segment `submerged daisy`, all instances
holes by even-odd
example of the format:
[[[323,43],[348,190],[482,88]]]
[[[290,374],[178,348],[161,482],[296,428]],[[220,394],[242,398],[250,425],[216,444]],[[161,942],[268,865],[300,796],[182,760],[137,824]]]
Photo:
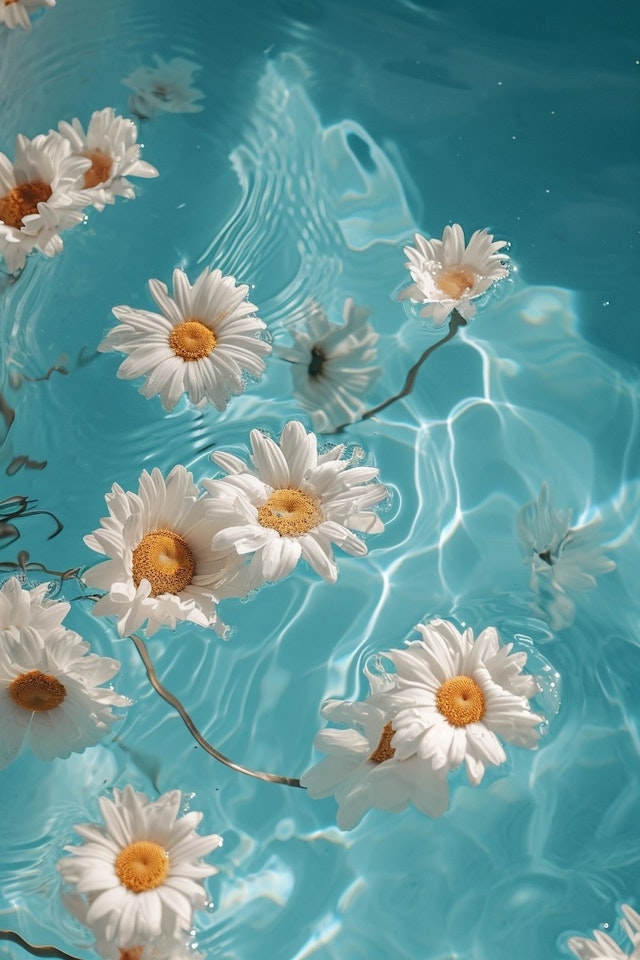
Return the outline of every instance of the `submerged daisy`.
[[[356,826],[368,810],[374,808],[397,812],[402,811],[411,803],[418,809],[434,818],[442,815],[448,807],[448,786],[445,774],[434,770],[431,764],[416,755],[400,759],[391,745],[393,729],[389,714],[377,707],[370,697],[362,702],[330,701],[322,708],[322,715],[329,720],[346,725],[347,729],[328,729],[318,732],[314,742],[315,749],[328,755],[304,773],[300,781],[313,799],[334,796],[338,803],[337,823],[342,830],[349,830]],[[389,686],[379,678],[370,675],[372,694],[380,693]]]
[[[277,355],[291,363],[294,393],[304,408],[310,410],[313,428],[320,433],[328,433],[343,423],[356,421],[366,408],[362,398],[372,383],[380,375],[380,367],[373,365],[377,359],[376,346],[379,336],[368,322],[370,311],[358,305],[350,297],[344,302],[342,324],[331,323],[322,307],[316,303],[312,303],[303,326],[291,330],[294,346],[277,348]]]
[[[112,707],[129,707],[129,700],[100,685],[112,679],[120,667],[119,661],[89,653],[89,645],[77,634],[60,626],[48,626],[45,635],[32,626],[6,626],[0,633],[0,767],[4,767],[16,757],[25,743],[39,760],[48,760],[80,753],[99,742],[119,718],[112,711]]]
[[[576,527],[571,526],[572,510],[554,510],[553,499],[547,484],[543,483],[538,497],[520,508],[517,518],[517,528],[525,563],[531,567],[530,585],[532,590],[540,596],[541,608],[537,612],[548,615],[553,630],[565,628],[572,623],[575,615],[575,604],[569,593],[574,591],[582,591],[596,586],[596,575],[610,572],[615,569],[615,563],[606,556],[597,534],[603,519],[598,515],[587,523]]]
[[[476,308],[473,300],[485,293],[492,284],[508,275],[507,263],[510,257],[501,250],[507,245],[506,241],[494,241],[493,236],[485,229],[475,231],[466,247],[462,227],[458,224],[445,227],[442,240],[429,240],[419,234],[415,235],[415,247],[408,246],[403,249],[408,259],[406,266],[410,272],[413,282],[399,294],[399,299],[424,304],[420,312],[421,317],[432,317],[436,326],[443,324],[454,308],[466,321],[474,316]]]
[[[124,306],[113,307],[113,313],[121,323],[110,331],[99,347],[102,352],[113,350],[129,354],[118,369],[118,377],[126,379],[147,378],[139,392],[149,398],[159,394],[165,409],[172,410],[184,392],[197,407],[209,402],[223,411],[231,396],[242,393],[246,385],[243,372],[259,378],[265,369],[264,358],[271,352],[271,345],[260,337],[266,326],[255,314],[257,308],[247,300],[248,286],[236,283],[234,278],[206,268],[191,287],[185,272],[177,268],[173,275],[173,297],[169,296],[166,285],[155,279],[149,281],[150,293],[163,313],[159,314]]]
[[[123,84],[133,90],[129,100],[129,107],[132,113],[141,119],[150,119],[159,112],[187,113],[198,112],[203,109],[202,105],[196,102],[204,97],[204,93],[191,85],[194,73],[201,69],[200,65],[182,58],[174,58],[165,62],[161,57],[154,55],[155,67],[141,67],[123,80]]]
[[[99,942],[113,943],[125,952],[126,960],[139,960],[148,956],[143,947],[155,938],[178,940],[189,933],[195,909],[205,907],[208,895],[200,880],[217,872],[217,868],[202,861],[202,857],[221,846],[222,838],[216,834],[202,836],[195,833],[203,814],[192,811],[178,818],[183,796],[179,790],[168,791],[153,802],[127,785],[123,791],[114,790],[114,799],[101,798],[99,802],[104,824],[81,824],[74,828],[85,841],[82,845],[65,847],[71,855],[58,861],[58,869],[64,880],[86,899],[88,906],[83,922],[94,932]],[[128,947],[139,951],[138,955],[129,952]]]
[[[78,184],[91,162],[84,157],[72,155],[69,143],[59,136],[36,136],[32,141],[19,134],[16,140],[15,161],[13,165],[4,154],[0,154],[0,252],[4,257],[10,272],[24,268],[27,254],[36,248],[49,257],[60,253],[63,246],[60,232],[82,222],[84,218],[83,208],[86,203]]]
[[[366,543],[352,532],[376,533],[384,531],[384,523],[369,508],[387,496],[386,487],[374,481],[378,474],[377,468],[353,466],[353,460],[342,458],[344,446],[338,445],[318,455],[316,434],[307,432],[300,422],[290,421],[283,428],[279,444],[256,429],[250,433],[254,470],[238,457],[223,452],[212,454],[212,460],[228,474],[223,479],[202,481],[215,499],[220,529],[211,542],[214,550],[235,550],[240,557],[251,556],[249,572],[255,586],[266,581],[276,581],[288,575],[302,557],[322,577],[332,582],[338,577],[332,549],[334,544],[355,557],[367,554]]]
[[[178,621],[189,621],[205,626],[213,626],[221,633],[224,628],[217,619],[216,601],[223,597],[244,595],[247,589],[246,579],[235,555],[225,551],[211,551],[211,541],[220,528],[215,504],[210,498],[202,497],[189,472],[181,465],[173,468],[165,480],[159,469],[141,474],[138,493],[126,492],[116,483],[106,498],[110,516],[102,520],[102,527],[85,537],[86,545],[110,559],[86,571],[84,578],[89,585],[109,592],[96,602],[93,611],[96,616],[116,615],[118,619],[118,630],[121,636],[131,633],[148,620],[147,633],[150,637],[161,626],[167,624],[174,628]]]
[[[392,746],[399,761],[415,756],[429,760],[435,770],[451,771],[465,762],[468,779],[473,786],[480,784],[487,766],[505,763],[506,756],[500,740],[535,750],[540,733],[538,727],[544,718],[532,712],[529,701],[539,690],[535,678],[521,673],[527,659],[525,653],[511,653],[512,644],[500,646],[496,630],[490,627],[482,631],[475,640],[471,628],[461,633],[448,621],[434,619],[428,623],[415,626],[422,639],[409,642],[405,649],[385,652],[395,667],[393,688],[376,695],[372,702],[392,717]]]
[[[0,0],[0,23],[11,29],[18,26],[27,31],[31,29],[30,13],[42,7],[51,7],[55,5],[56,0]]]
[[[18,577],[11,577],[0,586],[0,639],[4,631],[9,630],[13,633],[27,627],[40,633],[44,637],[60,626],[64,618],[70,611],[71,605],[66,602],[47,598],[50,587],[50,583],[44,583],[30,589],[23,586]]]
[[[113,108],[107,107],[92,114],[86,133],[76,117],[69,123],[61,121],[58,126],[59,133],[69,144],[73,154],[88,159],[92,165],[83,173],[81,185],[86,197],[86,201],[99,211],[103,210],[105,205],[114,203],[116,195],[132,199],[135,195],[134,187],[125,177],[132,176],[148,178],[158,176],[157,168],[140,159],[140,146],[137,142],[137,128],[131,120],[115,114]]]
[[[568,942],[568,947],[579,960],[640,960],[640,915],[631,906],[624,904],[622,908],[623,917],[622,926],[632,946],[632,952],[627,954],[608,934],[598,930],[593,932],[593,939],[581,937],[572,937]]]

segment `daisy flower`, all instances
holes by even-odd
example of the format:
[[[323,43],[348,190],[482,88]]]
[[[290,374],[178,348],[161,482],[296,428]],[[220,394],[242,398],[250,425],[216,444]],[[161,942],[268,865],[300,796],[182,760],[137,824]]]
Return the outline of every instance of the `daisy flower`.
[[[475,640],[470,628],[460,634],[453,624],[438,618],[414,628],[422,635],[420,640],[409,642],[404,650],[393,650],[384,654],[394,664],[393,688],[374,697],[373,703],[392,717],[393,736],[390,742],[399,761],[415,756],[429,761],[435,770],[450,771],[465,763],[469,782],[475,786],[481,782],[486,766],[502,764],[507,759],[500,740],[535,750],[539,736],[538,725],[545,719],[531,711],[529,699],[539,691],[535,678],[521,673],[527,659],[525,653],[511,654],[512,644],[500,646],[496,630],[489,626]]]
[[[133,121],[116,115],[112,107],[93,112],[86,133],[76,117],[69,123],[61,121],[58,126],[59,133],[70,145],[72,154],[89,160],[92,164],[83,174],[81,185],[86,197],[86,201],[99,211],[103,210],[106,204],[114,204],[116,195],[132,199],[135,195],[134,187],[125,177],[132,176],[148,178],[158,176],[157,168],[140,159],[140,146],[137,142],[137,129]]]
[[[23,29],[27,31],[31,29],[31,23],[29,15],[31,12],[43,7],[51,7],[55,5],[56,0],[0,0],[0,24],[4,24],[7,28],[12,29],[19,26]]]
[[[568,947],[579,960],[640,960],[640,916],[630,905],[622,905],[622,911],[623,915],[622,926],[632,946],[632,950],[630,954],[625,951],[607,934],[601,931],[593,931],[593,939],[573,936],[568,942]]]
[[[378,474],[377,468],[353,466],[351,459],[343,459],[344,445],[338,445],[318,455],[316,434],[307,432],[300,422],[290,421],[283,428],[279,444],[256,429],[250,435],[254,470],[239,458],[223,452],[212,454],[212,460],[228,474],[223,479],[202,481],[215,499],[221,528],[212,541],[213,550],[235,550],[240,557],[251,556],[249,570],[254,586],[266,581],[276,581],[288,575],[302,557],[324,579],[334,583],[338,575],[331,546],[335,544],[354,557],[367,554],[367,544],[352,532],[378,533],[384,530],[384,523],[368,508],[387,497],[386,487],[374,481]]]
[[[328,433],[343,423],[355,421],[367,408],[361,399],[380,372],[380,367],[373,365],[377,357],[376,346],[379,336],[367,321],[371,311],[356,305],[350,297],[344,303],[342,324],[331,323],[322,307],[315,303],[311,304],[304,325],[291,331],[294,342],[293,347],[278,347],[276,353],[291,364],[294,393],[304,408],[310,411],[313,427],[317,432]]]
[[[23,586],[17,577],[11,577],[0,586],[0,642],[5,630],[9,630],[13,633],[27,627],[41,633],[44,637],[61,625],[64,618],[70,611],[70,604],[59,600],[46,599],[51,584],[44,583],[30,589]]]
[[[201,69],[200,65],[182,58],[174,58],[165,62],[161,57],[154,55],[155,67],[140,67],[121,82],[133,91],[129,99],[129,107],[131,112],[141,119],[149,119],[159,112],[186,113],[198,112],[203,109],[202,105],[195,102],[205,97],[202,92],[191,85],[194,73]]]
[[[349,830],[356,826],[368,810],[374,808],[397,812],[402,811],[411,803],[418,809],[434,818],[442,815],[448,807],[448,789],[446,777],[442,772],[435,771],[430,763],[415,755],[400,760],[391,744],[393,729],[389,714],[378,707],[369,698],[362,702],[328,701],[322,709],[322,715],[328,720],[346,725],[346,729],[326,729],[318,733],[314,742],[315,749],[328,755],[304,773],[300,781],[312,798],[335,797],[338,803],[337,823],[342,830]],[[379,678],[370,675],[372,693],[378,693],[390,686]]]
[[[100,685],[113,678],[120,668],[119,661],[88,653],[89,645],[77,634],[60,626],[48,626],[46,636],[31,626],[5,628],[0,634],[0,767],[6,766],[16,757],[25,743],[39,760],[49,760],[83,752],[86,747],[94,745],[107,734],[118,717],[112,713],[112,706],[125,707],[131,705],[129,700]]]
[[[96,616],[115,615],[118,619],[118,630],[121,636],[131,633],[148,620],[147,635],[151,636],[161,626],[167,624],[174,628],[178,621],[189,621],[205,626],[214,626],[220,633],[224,629],[217,619],[216,601],[224,596],[239,596],[247,591],[237,559],[227,552],[211,550],[211,541],[220,528],[211,498],[202,497],[189,472],[181,465],[173,468],[165,480],[158,468],[141,474],[138,493],[126,492],[116,483],[106,498],[110,516],[102,519],[102,527],[85,537],[86,545],[110,559],[87,570],[83,578],[90,586],[109,591],[96,602],[93,611]]]
[[[603,520],[598,516],[581,526],[571,527],[572,510],[554,510],[553,499],[547,484],[543,483],[538,497],[520,509],[517,518],[517,528],[525,563],[531,567],[530,587],[540,598],[542,607],[537,612],[548,615],[553,630],[569,626],[574,620],[575,604],[569,593],[596,587],[596,575],[611,572],[616,564],[606,556],[597,534]]]
[[[69,143],[61,137],[38,135],[32,141],[19,134],[16,140],[15,163],[11,163],[5,155],[0,153],[0,252],[4,257],[9,271],[13,272],[24,267],[27,254],[36,248],[49,257],[59,254],[63,248],[60,232],[81,223],[85,217],[82,209],[86,202],[77,184],[91,163],[87,158],[72,155]]]
[[[140,391],[147,399],[159,394],[166,410],[173,409],[184,392],[197,407],[209,402],[224,411],[231,395],[243,393],[246,385],[243,372],[259,378],[266,367],[262,358],[270,353],[272,346],[259,336],[267,327],[255,314],[256,307],[246,300],[248,286],[237,285],[234,278],[206,268],[191,287],[185,272],[177,268],[173,275],[173,296],[169,296],[166,285],[155,279],[148,281],[151,294],[162,314],[123,306],[113,307],[113,313],[121,323],[110,331],[98,349],[104,351],[115,350],[129,355],[119,367],[118,376],[125,379],[147,378]]]
[[[84,921],[101,942],[114,943],[124,950],[127,960],[140,960],[134,953],[127,953],[127,948],[142,949],[141,957],[148,956],[143,946],[158,937],[176,941],[187,936],[192,924],[194,910],[205,906],[208,894],[200,880],[217,872],[217,868],[201,861],[202,857],[222,845],[222,838],[216,834],[202,836],[195,833],[203,814],[194,811],[178,818],[183,796],[179,790],[168,791],[153,802],[127,785],[123,791],[115,790],[113,800],[102,797],[99,802],[104,824],[79,824],[74,828],[84,841],[82,845],[65,847],[71,855],[58,861],[58,869],[63,879],[85,898],[88,906]]]
[[[440,327],[455,308],[467,321],[474,316],[476,307],[472,301],[486,292],[492,284],[508,275],[507,254],[500,251],[507,245],[505,241],[494,241],[493,236],[485,229],[475,231],[466,247],[462,227],[458,224],[445,227],[442,240],[429,240],[419,234],[415,235],[415,247],[408,246],[403,249],[408,261],[405,265],[410,272],[413,282],[398,295],[400,300],[408,299],[424,305],[420,312],[421,317],[432,317],[435,325]]]

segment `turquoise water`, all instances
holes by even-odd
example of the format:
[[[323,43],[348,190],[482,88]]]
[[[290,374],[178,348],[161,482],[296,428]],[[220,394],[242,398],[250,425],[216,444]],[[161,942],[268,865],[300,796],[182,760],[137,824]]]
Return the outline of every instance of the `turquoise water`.
[[[131,640],[117,638],[113,623],[95,619],[77,581],[64,583],[61,596],[74,601],[68,622],[98,653],[122,660],[116,688],[136,702],[112,735],[81,755],[44,764],[25,754],[0,773],[2,804],[0,926],[89,959],[92,939],[61,907],[56,864],[77,822],[96,821],[100,793],[130,783],[151,796],[178,786],[205,817],[202,829],[225,837],[209,889],[215,907],[195,915],[199,951],[226,960],[329,960],[551,960],[568,956],[566,937],[616,923],[621,902],[640,906],[638,646],[639,338],[636,314],[638,174],[638,11],[624,5],[545,3],[518,10],[496,4],[283,2],[229,9],[227,4],[60,1],[35,19],[33,32],[0,34],[0,150],[12,156],[15,134],[33,135],[108,105],[126,114],[129,92],[121,80],[154,57],[183,57],[201,66],[193,81],[204,94],[198,114],[160,113],[140,125],[145,158],[160,170],[158,179],[136,181],[137,200],[116,204],[66,235],[63,255],[51,261],[34,254],[17,283],[0,275],[0,389],[16,418],[0,438],[1,497],[24,495],[60,519],[65,529],[52,539],[53,519],[42,515],[18,518],[20,540],[0,548],[0,563],[11,564],[24,549],[32,560],[58,572],[96,562],[82,537],[98,526],[112,482],[134,491],[142,470],[184,463],[198,480],[215,475],[213,448],[244,454],[254,426],[277,436],[287,419],[310,420],[292,395],[289,365],[272,356],[264,376],[220,413],[179,404],[170,415],[115,374],[122,357],[95,353],[117,303],[152,309],[145,282],[182,266],[193,280],[205,264],[246,282],[276,345],[312,297],[336,320],[347,296],[371,308],[384,370],[370,393],[371,406],[398,391],[408,369],[437,336],[394,298],[407,279],[402,248],[417,230],[437,237],[451,220],[508,239],[517,271],[458,336],[428,358],[409,397],[335,438],[361,448],[390,491],[383,534],[369,538],[366,558],[339,557],[339,581],[329,585],[305,567],[244,601],[224,600],[220,610],[232,629],[228,642],[194,625],[160,631],[148,644],[157,674],[216,748],[248,767],[297,778],[317,758],[312,749],[323,699],[366,696],[363,666],[373,654],[401,645],[417,622],[437,614],[480,629],[490,624],[530,653],[531,672],[558,671],[562,693],[545,685],[536,705],[549,719],[538,752],[507,747],[508,760],[472,789],[459,771],[451,777],[451,810],[434,822],[411,808],[399,815],[373,810],[352,833],[338,831],[334,800],[312,800],[299,790],[250,779],[220,765],[197,746],[173,709],[154,692]],[[600,538],[618,567],[576,598],[575,621],[553,632],[535,602],[516,533],[516,516],[546,482],[577,524],[601,514]],[[0,943],[0,957],[24,956],[18,947]]]

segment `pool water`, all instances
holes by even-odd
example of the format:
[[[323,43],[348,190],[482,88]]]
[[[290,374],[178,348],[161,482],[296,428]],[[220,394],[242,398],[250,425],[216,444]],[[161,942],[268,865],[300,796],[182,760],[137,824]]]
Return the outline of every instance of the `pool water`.
[[[528,670],[543,678],[535,706],[547,719],[537,752],[507,746],[508,760],[471,788],[461,770],[451,775],[451,809],[434,821],[410,807],[400,815],[373,809],[352,832],[337,829],[335,800],[313,800],[301,790],[250,778],[221,765],[199,747],[173,708],[157,694],[130,639],[118,638],[112,620],[96,619],[77,579],[63,582],[60,596],[73,602],[67,624],[90,641],[93,651],[123,663],[115,686],[135,703],[107,739],[80,755],[43,764],[26,752],[0,773],[2,804],[0,926],[78,957],[95,958],[91,935],[63,908],[56,864],[77,823],[98,821],[98,796],[128,783],[151,796],[179,787],[188,808],[204,812],[202,831],[224,836],[207,910],[196,913],[195,940],[201,953],[226,960],[390,960],[548,960],[569,956],[567,937],[606,928],[624,944],[618,921],[622,902],[640,906],[639,761],[638,507],[640,503],[638,265],[638,102],[640,10],[621,4],[546,2],[519,6],[402,0],[283,0],[264,4],[62,1],[34,17],[33,30],[0,32],[0,150],[11,157],[18,132],[29,137],[108,105],[127,116],[131,91],[121,81],[159,56],[195,63],[200,112],[160,112],[138,123],[145,159],[160,170],[158,179],[136,180],[136,200],[119,202],[64,235],[64,253],[52,260],[33,254],[19,279],[0,273],[1,498],[24,495],[63,524],[42,513],[18,517],[19,540],[0,547],[0,579],[10,574],[21,550],[50,570],[63,571],[97,562],[83,540],[106,514],[104,496],[114,482],[135,491],[141,470],[185,464],[197,481],[214,476],[213,449],[246,456],[253,427],[277,437],[288,419],[312,423],[292,392],[290,365],[273,354],[263,375],[221,413],[180,402],[170,414],[115,375],[122,356],[95,352],[119,303],[153,310],[145,284],[180,267],[193,279],[207,265],[245,282],[276,347],[290,344],[290,330],[315,300],[337,323],[347,296],[370,309],[382,370],[367,397],[372,407],[399,391],[409,368],[439,335],[396,297],[409,278],[402,249],[417,231],[438,237],[450,221],[506,239],[516,268],[457,335],[428,357],[409,396],[321,443],[343,442],[378,471],[390,495],[380,509],[386,531],[368,538],[367,557],[338,556],[339,580],[327,584],[306,566],[243,600],[222,601],[229,639],[192,624],[160,630],[147,644],[157,674],[215,748],[249,768],[296,778],[319,758],[312,746],[325,698],[356,700],[369,692],[363,670],[374,654],[402,645],[418,622],[438,615],[479,631],[490,624],[529,655]],[[572,509],[574,526],[602,517],[599,539],[617,568],[575,596],[575,616],[559,627],[533,592],[517,535],[517,513],[547,482],[558,509]],[[25,956],[19,946],[0,941],[0,958]],[[31,567],[28,584],[49,579]]]

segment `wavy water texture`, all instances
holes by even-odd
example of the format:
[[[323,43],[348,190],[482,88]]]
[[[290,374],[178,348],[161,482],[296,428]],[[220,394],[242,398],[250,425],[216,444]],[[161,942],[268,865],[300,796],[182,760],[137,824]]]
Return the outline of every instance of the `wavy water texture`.
[[[537,753],[516,749],[474,789],[459,771],[451,778],[452,809],[438,822],[410,810],[399,816],[374,811],[350,834],[337,830],[333,800],[312,801],[303,790],[242,776],[202,750],[171,704],[157,694],[130,639],[116,639],[113,623],[91,617],[91,604],[75,581],[61,586],[73,603],[68,625],[89,639],[95,652],[121,660],[116,689],[135,703],[105,742],[82,755],[43,766],[25,754],[0,775],[6,841],[0,850],[0,923],[30,940],[93,958],[90,936],[62,908],[55,865],[78,822],[97,822],[99,794],[128,783],[152,795],[179,786],[186,809],[203,810],[202,832],[221,832],[225,844],[215,857],[221,871],[208,885],[213,905],[195,917],[198,949],[224,960],[339,960],[514,960],[566,957],[566,931],[585,932],[614,917],[616,903],[638,900],[637,765],[639,753],[637,587],[640,452],[638,381],[614,368],[581,337],[576,297],[564,288],[528,286],[518,273],[512,283],[424,364],[409,395],[339,437],[379,470],[390,496],[380,509],[387,530],[369,538],[366,558],[338,557],[339,581],[328,585],[307,568],[242,600],[222,601],[221,615],[232,627],[229,641],[186,623],[147,641],[153,668],[211,745],[244,766],[297,778],[315,760],[311,746],[325,697],[355,699],[367,691],[362,667],[377,653],[401,644],[425,616],[453,616],[477,631],[490,624],[529,656],[529,669],[541,678],[536,706],[548,719]],[[384,368],[371,405],[398,392],[411,365],[437,338],[393,297],[404,281],[402,245],[419,228],[406,197],[414,192],[395,151],[353,119],[323,121],[311,68],[299,52],[243,61],[237,46],[232,105],[243,104],[242,121],[215,117],[212,75],[203,70],[204,112],[190,117],[155,117],[145,129],[145,157],[162,171],[131,203],[117,205],[71,234],[58,260],[32,259],[20,280],[0,290],[1,390],[16,416],[2,438],[1,471],[20,453],[48,461],[43,471],[19,470],[7,491],[35,499],[65,526],[52,541],[41,517],[23,523],[21,540],[0,552],[9,561],[22,546],[33,560],[59,571],[97,562],[82,540],[105,513],[104,495],[114,481],[135,490],[141,469],[185,463],[198,479],[217,474],[209,453],[220,448],[246,457],[250,429],[256,426],[277,437],[286,419],[305,418],[292,396],[288,365],[271,357],[266,374],[222,414],[181,403],[170,415],[114,375],[121,358],[94,354],[117,302],[152,309],[144,284],[151,275],[167,280],[176,264],[194,275],[207,264],[246,281],[274,340],[285,340],[311,297],[338,314],[347,295],[370,307]],[[575,623],[556,635],[538,612],[516,536],[516,515],[546,481],[577,524],[602,515],[602,538],[618,569],[578,598]],[[131,10],[122,0],[104,31],[105,84],[92,74],[83,104],[72,104],[71,83],[61,76],[60,111],[79,113],[156,50],[207,63],[201,5],[188,5],[170,51],[160,45],[174,19],[154,20],[150,4]],[[286,2],[287,31],[303,42],[309,19],[325,19],[329,5]],[[60,39],[63,53],[97,50],[98,29],[85,39],[67,31]],[[148,48],[112,51],[119,36],[140,36],[149,33]],[[0,58],[0,104],[15,127],[15,105],[3,102],[3,82],[15,76]],[[56,79],[61,64],[51,53],[43,75]],[[1,945],[2,956],[23,956],[17,945]],[[267,29],[258,17],[247,43]],[[28,119],[40,122],[43,103],[34,104]],[[69,372],[39,379],[61,362]],[[220,25],[230,43],[236,19]],[[419,17],[418,4],[402,4],[407,16]],[[71,0],[63,22],[75,22]]]

